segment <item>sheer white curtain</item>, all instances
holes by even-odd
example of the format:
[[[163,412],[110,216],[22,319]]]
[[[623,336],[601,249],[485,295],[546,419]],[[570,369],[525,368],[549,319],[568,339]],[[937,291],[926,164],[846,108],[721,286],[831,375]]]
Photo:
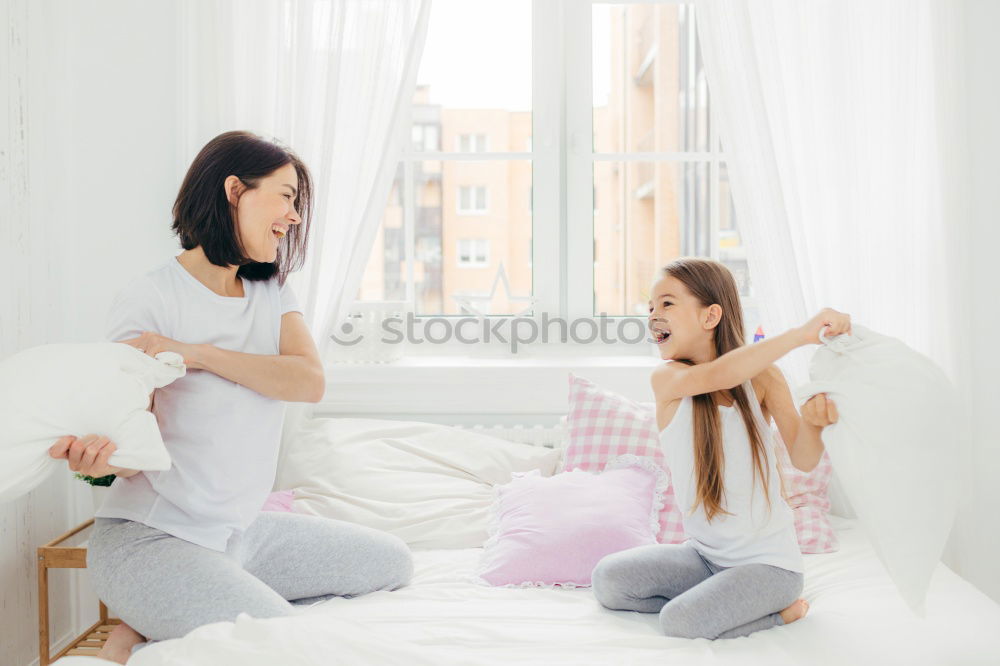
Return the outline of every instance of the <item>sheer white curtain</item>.
[[[305,311],[305,318],[323,354],[329,342],[328,331],[344,314],[357,293],[391,186],[393,173],[408,133],[409,112],[429,17],[430,0],[187,0],[182,4],[183,54],[180,98],[184,167],[207,141],[225,130],[244,129],[277,138],[297,152],[311,170],[315,189],[314,216],[309,251],[304,268],[289,279]],[[295,429],[307,412],[305,405],[291,405],[286,416],[286,434]]]
[[[729,165],[732,195],[748,252],[751,276],[761,297],[765,331],[779,332],[800,324],[824,305],[850,313],[854,321],[898,338],[934,359],[955,377],[953,313],[950,309],[956,271],[950,263],[954,232],[948,223],[949,134],[945,116],[951,77],[958,74],[948,43],[954,21],[946,5],[933,0],[801,1],[795,0],[696,0],[696,18],[714,115]],[[792,384],[804,382],[811,350],[805,348],[781,363]]]
[[[963,288],[967,283],[961,220],[964,216],[964,142],[960,111],[963,70],[958,40],[963,22],[959,5],[928,0],[695,0],[697,24],[713,111],[729,167],[732,194],[747,251],[751,277],[759,291],[766,331],[779,332],[798,325],[824,305],[850,313],[856,323],[897,338],[936,361],[962,389],[965,414],[938,414],[953,425],[954,441],[941,442],[942,470],[957,457],[964,503],[970,498],[969,361],[964,349],[967,315]],[[804,383],[813,348],[802,348],[779,363],[793,385]],[[830,496],[836,504],[844,502],[835,480]],[[949,544],[954,549],[975,547],[968,539]]]

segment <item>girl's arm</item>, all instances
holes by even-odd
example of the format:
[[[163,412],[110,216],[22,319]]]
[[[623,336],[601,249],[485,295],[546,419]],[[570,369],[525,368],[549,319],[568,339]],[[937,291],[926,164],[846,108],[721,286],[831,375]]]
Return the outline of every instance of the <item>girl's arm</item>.
[[[821,458],[825,448],[821,438],[822,429],[839,420],[835,404],[823,394],[818,394],[812,398],[803,406],[801,423],[794,447],[788,451],[793,464],[799,469],[808,472],[815,468]]]
[[[766,372],[766,387],[764,397],[764,405],[774,419],[793,465],[800,470],[808,472],[816,467],[824,451],[824,445],[821,438],[822,428],[836,421],[836,411],[832,401],[827,400],[823,394],[816,395],[804,405],[802,416],[797,412],[786,380],[776,365]]]
[[[655,368],[651,381],[657,402],[671,402],[683,397],[703,394],[732,388],[760,374],[777,360],[799,346],[819,342],[819,333],[826,326],[830,326],[830,336],[850,331],[850,319],[848,315],[828,308],[823,310],[801,327],[790,330],[775,337],[750,345],[744,345],[725,354],[710,362],[691,365],[680,363],[667,363]]]

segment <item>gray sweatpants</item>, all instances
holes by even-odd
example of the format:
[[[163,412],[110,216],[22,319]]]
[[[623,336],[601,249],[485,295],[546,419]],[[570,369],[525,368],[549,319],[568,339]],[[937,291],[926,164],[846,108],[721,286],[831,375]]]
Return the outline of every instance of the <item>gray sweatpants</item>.
[[[599,561],[592,574],[592,592],[600,603],[609,609],[659,613],[660,626],[667,636],[690,638],[730,638],[743,636],[784,623],[779,613],[797,599],[803,588],[803,574],[765,564],[756,564],[722,567],[706,559],[691,545],[684,543],[641,546],[609,555]]]
[[[242,535],[231,537],[225,553],[208,549],[135,521],[98,517],[88,546],[88,571],[97,595],[117,616],[151,641],[181,637],[199,626],[220,621],[232,621],[243,611],[256,619],[292,615],[303,610],[296,607],[334,596],[356,596],[379,590],[391,590],[409,583],[413,568],[410,550],[400,538],[360,525],[300,514],[263,511]]]

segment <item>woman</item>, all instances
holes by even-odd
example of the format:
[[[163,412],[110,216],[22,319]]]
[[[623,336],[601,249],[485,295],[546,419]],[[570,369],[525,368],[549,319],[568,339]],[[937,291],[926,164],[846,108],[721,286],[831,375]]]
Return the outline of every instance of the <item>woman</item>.
[[[96,435],[61,437],[50,450],[51,457],[67,459],[70,469],[92,476],[118,475],[98,512],[88,554],[88,570],[99,597],[124,621],[111,634],[99,656],[124,664],[134,647],[148,641],[181,637],[199,625],[235,619],[242,611],[256,618],[291,615],[295,605],[329,596],[350,596],[405,586],[413,572],[410,551],[401,539],[363,526],[300,514],[259,512],[274,482],[285,401],[319,402],[324,392],[324,375],[318,353],[285,276],[300,267],[307,243],[312,188],[307,168],[291,151],[247,132],[227,132],[208,142],[191,165],[173,208],[173,228],[185,251],[124,287],[111,306],[106,339],[126,343],[153,357],[162,350],[182,354],[188,369],[186,376],[154,392],[150,403],[173,463],[168,471],[144,473],[108,465],[115,443]]]

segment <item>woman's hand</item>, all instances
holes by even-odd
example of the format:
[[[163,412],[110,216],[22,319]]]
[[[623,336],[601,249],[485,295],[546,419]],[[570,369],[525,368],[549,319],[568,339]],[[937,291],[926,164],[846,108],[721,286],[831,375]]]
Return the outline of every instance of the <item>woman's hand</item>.
[[[806,402],[802,409],[801,414],[803,421],[808,424],[819,428],[823,428],[837,422],[839,417],[835,403],[830,399],[823,392],[814,396]]]
[[[168,351],[180,354],[183,358],[187,369],[202,369],[200,362],[200,351],[203,345],[183,343],[152,332],[143,332],[139,337],[117,341],[134,347],[152,357],[161,352]]]
[[[96,478],[119,473],[123,469],[108,464],[108,460],[117,447],[109,438],[93,434],[89,434],[80,439],[74,436],[64,436],[57,440],[49,450],[50,457],[57,459],[68,459],[69,470]]]
[[[828,337],[832,337],[842,334],[851,332],[851,324],[850,315],[828,308],[824,308],[799,329],[804,344],[814,344],[821,343],[820,334],[825,327],[829,327]]]

